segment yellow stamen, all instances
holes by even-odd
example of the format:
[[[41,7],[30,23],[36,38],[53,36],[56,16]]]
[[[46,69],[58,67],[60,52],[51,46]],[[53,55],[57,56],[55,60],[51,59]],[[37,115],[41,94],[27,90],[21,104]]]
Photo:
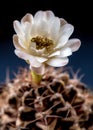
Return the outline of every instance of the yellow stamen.
[[[31,40],[31,42],[35,42],[36,44],[36,48],[37,50],[45,48],[48,52],[52,49],[50,48],[53,48],[54,44],[53,40],[49,39],[50,38],[39,36],[35,36],[37,37],[33,37]]]

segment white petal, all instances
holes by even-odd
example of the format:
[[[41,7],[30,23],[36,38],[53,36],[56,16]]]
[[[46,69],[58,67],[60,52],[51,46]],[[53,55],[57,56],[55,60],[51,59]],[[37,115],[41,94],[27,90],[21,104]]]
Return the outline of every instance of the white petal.
[[[52,11],[48,10],[46,12],[45,10],[46,19],[48,20],[54,17],[54,13]]]
[[[27,60],[29,59],[29,55],[26,53],[17,49],[14,50],[16,51],[14,51],[17,56],[22,59]]]
[[[29,53],[35,56],[43,56],[45,49],[45,48],[38,50],[33,47],[30,47],[29,49]]]
[[[39,11],[35,13],[37,14],[34,15],[34,22],[37,23],[35,22],[40,22],[40,21],[45,19],[45,13],[43,11]]]
[[[68,62],[68,58],[59,58],[56,57],[49,59],[46,63],[51,66],[56,67],[60,67],[65,66]]]
[[[19,21],[15,20],[13,23],[14,28],[16,33],[20,36],[23,36],[24,35],[22,26],[21,25]]]
[[[29,60],[31,57],[32,61],[34,57],[33,56],[26,53],[22,51],[15,49],[15,54],[20,58],[25,60]]]
[[[49,31],[48,29],[51,39],[55,40],[53,41],[57,40],[60,28],[60,19],[57,17],[55,17],[53,18],[48,21],[48,23]]]
[[[44,21],[44,20],[40,20],[42,21],[36,23],[35,25],[35,29],[36,33],[39,33],[37,34],[42,35],[46,37],[48,36],[48,27],[47,22]],[[33,32],[32,31],[32,33],[33,33]]]
[[[22,24],[24,25],[20,24],[20,21],[19,23],[16,19],[14,22],[14,28],[16,32],[19,37],[19,41],[20,45],[24,48],[28,47],[30,34],[30,24],[28,23]]]
[[[37,55],[43,55],[45,50],[46,50],[44,47],[43,49],[42,49],[37,50],[36,48],[36,51]]]
[[[47,58],[35,56],[36,60],[41,63],[42,63],[48,60],[47,59]]]
[[[31,31],[30,29],[31,32],[30,33],[31,37],[34,37],[38,35],[37,32],[37,24],[34,22],[31,26]]]
[[[54,15],[52,11],[49,10],[45,11],[41,11],[43,10],[39,11],[35,14],[34,19],[35,21],[39,21],[43,19],[44,20],[48,20],[52,18],[53,16],[54,18]]]
[[[18,36],[17,35],[13,35],[13,42],[16,49],[24,50],[24,49],[19,43]]]
[[[32,27],[30,23],[26,22],[23,24],[21,24],[21,25],[23,29],[24,35],[20,36],[19,35],[20,39],[24,39],[25,43],[24,41],[25,46],[29,46],[29,42],[31,37],[31,27]]]
[[[66,24],[62,26],[60,30],[59,38],[56,48],[60,48],[64,46],[67,42],[70,36],[74,30],[74,27],[70,24]]]
[[[19,39],[19,37],[15,34],[13,37],[13,42],[16,49],[23,49],[21,50],[26,49],[26,46],[23,44],[26,42],[22,41],[25,39]]]
[[[27,22],[23,23],[25,24],[18,22],[20,21],[15,20],[13,24],[14,24],[14,28],[21,41],[25,41],[23,43],[25,44],[22,46],[28,46],[30,35],[31,28],[31,24]]]
[[[56,51],[49,55],[49,57],[58,56],[60,55],[60,51],[58,51],[60,50]]]
[[[59,41],[58,42],[56,47],[54,48],[60,48],[64,46],[67,42],[68,41],[68,37],[66,35],[62,35]]]
[[[36,28],[42,25],[42,21],[46,22],[46,15],[44,14],[47,14],[43,11],[38,11],[34,16],[34,22],[35,26],[34,24],[35,28]]]
[[[57,37],[60,27],[60,19],[58,17],[54,17],[54,14],[50,11],[44,11],[46,12],[42,11],[38,11],[35,15],[34,17],[35,27],[37,31],[37,33],[41,33],[41,35],[44,34],[42,35],[48,36],[48,35],[53,39],[55,39]]]
[[[45,13],[43,11],[39,11],[35,14],[34,19],[34,24],[32,25],[31,34],[31,35],[35,35],[39,34],[40,35],[44,34],[45,32],[46,35],[47,29],[47,23],[45,19]],[[44,33],[43,33],[43,32],[44,32]]]
[[[32,23],[33,21],[33,16],[29,13],[28,13],[21,19],[21,23],[23,23],[27,22]]]
[[[72,55],[72,52],[70,48],[69,47],[67,48],[62,48],[60,51],[60,57],[66,57]]]
[[[20,45],[21,46],[25,49],[27,49],[28,45],[27,47],[27,41],[25,41],[25,39],[19,37],[18,41]]]
[[[52,11],[48,10],[49,11],[39,11],[35,14],[34,19],[34,26],[32,28],[32,33],[31,31],[32,35],[34,32],[34,34],[38,33],[42,35],[43,34],[45,36],[49,35],[48,34],[48,26],[49,28],[48,23],[49,19],[53,19],[51,18],[55,16],[54,15]]]
[[[15,50],[15,54],[20,58],[30,62],[30,65],[34,67],[40,67],[41,65],[41,63],[37,61],[35,57],[24,52],[23,51]]]
[[[42,75],[43,73],[44,75],[44,69],[45,69],[44,65],[37,61],[35,57],[21,51],[17,50],[15,50],[15,54],[19,57],[25,60],[30,62],[30,69],[38,74]]]
[[[62,26],[68,23],[67,22],[65,19],[61,18],[60,19],[60,26]]]
[[[27,39],[31,37],[30,35],[31,31],[31,24],[27,22],[22,25],[24,30],[22,31],[24,31],[24,35],[25,39],[29,40]]]
[[[29,52],[29,54],[34,55],[36,55],[36,43],[35,42],[31,42],[29,45],[28,49],[27,49]]]
[[[80,48],[81,42],[79,39],[72,39],[68,41],[66,45],[66,46],[71,48],[72,52],[76,51]]]
[[[74,26],[70,24],[67,24],[63,25],[60,29],[60,34],[59,34],[61,39],[62,35],[64,35],[64,34],[69,38],[73,32],[74,30]]]

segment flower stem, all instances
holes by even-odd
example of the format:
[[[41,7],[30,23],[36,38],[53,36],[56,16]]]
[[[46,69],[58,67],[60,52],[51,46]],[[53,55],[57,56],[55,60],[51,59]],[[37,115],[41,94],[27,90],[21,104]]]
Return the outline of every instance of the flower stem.
[[[39,84],[40,84],[40,83],[42,79],[42,75],[40,75],[33,71],[31,71],[32,79],[34,83]]]

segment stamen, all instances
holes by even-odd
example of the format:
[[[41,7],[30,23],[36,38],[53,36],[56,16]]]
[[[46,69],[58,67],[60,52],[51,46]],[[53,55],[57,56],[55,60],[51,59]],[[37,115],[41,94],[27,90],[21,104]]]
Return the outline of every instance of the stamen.
[[[36,48],[37,50],[45,48],[47,51],[50,51],[51,49],[54,45],[54,44],[53,40],[49,39],[50,38],[40,36],[35,36],[37,37],[33,37],[31,40],[31,42],[35,42],[36,44]]]

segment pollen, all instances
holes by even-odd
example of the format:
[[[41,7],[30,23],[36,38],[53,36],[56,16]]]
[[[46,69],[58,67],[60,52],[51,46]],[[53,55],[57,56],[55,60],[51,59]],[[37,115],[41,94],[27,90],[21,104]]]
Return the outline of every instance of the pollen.
[[[50,38],[40,36],[35,36],[37,37],[33,37],[31,40],[31,42],[35,42],[36,44],[36,48],[37,50],[45,48],[47,51],[50,51],[51,49],[54,45],[54,44],[53,40],[49,39]]]

